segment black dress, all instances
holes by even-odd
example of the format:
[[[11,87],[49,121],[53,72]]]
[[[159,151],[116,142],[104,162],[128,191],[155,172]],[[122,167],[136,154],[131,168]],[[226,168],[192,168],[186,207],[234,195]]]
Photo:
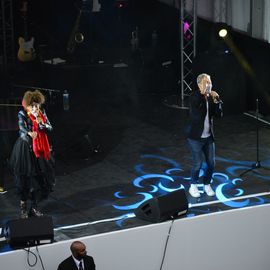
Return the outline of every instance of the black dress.
[[[55,183],[54,167],[54,163],[51,159],[47,161],[40,158],[36,158],[33,151],[32,146],[32,138],[28,134],[29,131],[32,131],[32,121],[28,116],[26,111],[22,110],[18,112],[19,137],[16,141],[13,148],[9,161],[9,165],[15,177],[15,184],[19,191],[26,187],[28,189],[31,191],[40,191],[41,198],[47,197],[52,188]],[[50,123],[44,111],[43,113],[46,117],[46,129],[51,130],[52,128]]]

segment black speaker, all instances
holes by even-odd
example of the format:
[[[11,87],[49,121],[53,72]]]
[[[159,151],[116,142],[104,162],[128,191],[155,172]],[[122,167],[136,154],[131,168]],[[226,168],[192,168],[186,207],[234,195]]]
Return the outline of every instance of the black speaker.
[[[158,197],[152,198],[148,200],[143,203],[135,210],[135,214],[138,218],[152,222],[161,222],[169,219],[174,218],[187,213],[188,209],[188,203],[184,188]]]
[[[4,234],[7,241],[11,247],[16,248],[20,248],[38,245],[41,244],[52,243],[54,239],[53,223],[52,218],[48,216],[38,217],[23,219],[9,220],[4,230]]]

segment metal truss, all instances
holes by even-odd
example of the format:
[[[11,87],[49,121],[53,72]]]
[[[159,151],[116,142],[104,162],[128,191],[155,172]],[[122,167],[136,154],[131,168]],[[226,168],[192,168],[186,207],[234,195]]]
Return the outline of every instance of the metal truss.
[[[180,42],[181,64],[181,76],[180,80],[181,90],[181,102],[180,109],[188,109],[188,106],[185,105],[185,97],[190,96],[193,86],[193,79],[192,66],[193,60],[196,55],[196,39],[197,17],[197,11],[196,0],[180,0],[179,6],[180,16]]]
[[[13,11],[12,0],[1,0],[0,21],[1,19],[0,26],[0,65],[2,65],[5,73],[6,72],[7,72],[10,64],[14,64],[15,56],[14,51],[15,53],[14,42],[14,32],[13,15]]]

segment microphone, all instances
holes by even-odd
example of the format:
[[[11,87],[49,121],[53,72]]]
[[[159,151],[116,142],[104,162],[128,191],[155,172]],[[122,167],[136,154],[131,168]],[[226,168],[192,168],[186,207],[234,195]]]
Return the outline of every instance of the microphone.
[[[217,96],[213,97],[213,99],[214,103],[223,104],[223,101],[218,97],[220,96]]]

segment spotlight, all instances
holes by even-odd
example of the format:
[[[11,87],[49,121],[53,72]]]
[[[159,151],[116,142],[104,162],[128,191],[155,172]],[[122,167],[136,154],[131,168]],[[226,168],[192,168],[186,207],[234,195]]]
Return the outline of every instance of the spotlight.
[[[229,54],[227,42],[231,37],[232,30],[231,32],[231,27],[225,23],[221,22],[220,22],[213,24],[213,27],[211,31],[210,44],[211,48],[220,54]]]
[[[192,37],[190,33],[190,24],[186,21],[184,21],[183,28],[184,33],[184,37],[186,40],[190,40]]]
[[[218,38],[223,38],[227,37],[226,38],[230,35],[232,31],[231,26],[230,26],[225,23],[224,23],[218,22],[220,23],[216,23],[214,27],[215,34],[216,36],[217,34]]]
[[[223,38],[226,37],[228,32],[227,29],[223,28],[224,29],[220,29],[218,33],[219,36]]]

